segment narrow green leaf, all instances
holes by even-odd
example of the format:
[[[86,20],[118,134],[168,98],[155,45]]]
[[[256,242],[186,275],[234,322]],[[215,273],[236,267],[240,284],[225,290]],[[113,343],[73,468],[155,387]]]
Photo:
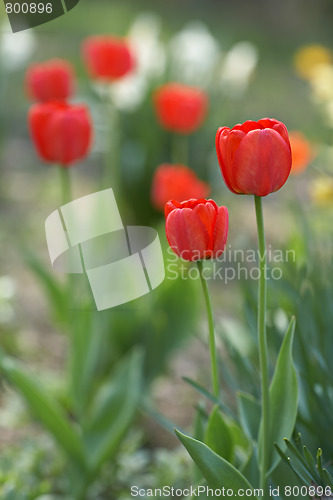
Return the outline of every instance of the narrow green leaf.
[[[220,409],[224,411],[236,420],[237,420],[235,416],[229,408],[222,403],[213,395],[203,387],[199,384],[193,380],[187,377],[182,377],[182,379],[196,389],[199,393],[203,395],[209,400],[220,407]]]
[[[202,441],[204,441],[205,435],[205,429],[207,425],[207,416],[205,412],[205,408],[204,401],[203,403],[202,401],[197,404],[196,411],[193,428],[193,432],[195,439]],[[174,431],[174,426],[173,429]]]
[[[91,310],[83,308],[79,311],[72,312],[72,329],[70,337],[71,347],[70,369],[71,379],[71,395],[77,413],[81,419],[89,402],[93,386],[96,371],[103,347],[103,341],[105,341],[105,331],[107,327],[103,322],[103,316],[93,314]]]
[[[236,493],[238,489],[250,489],[254,491],[252,497],[258,499],[253,488],[244,476],[231,464],[218,455],[205,444],[175,430],[177,436],[189,453],[194,461],[200,469],[208,484],[211,488],[218,489],[222,488],[231,489]]]
[[[106,383],[100,390],[97,395],[91,412],[87,417],[86,424],[84,427],[84,436],[89,459],[89,468],[95,473],[105,461],[114,454],[121,440],[132,422],[138,408],[141,394],[143,357],[140,352],[134,351],[130,357],[125,359],[118,368],[114,378]]]
[[[292,348],[295,326],[295,318],[292,318],[281,346],[274,374],[270,388],[270,407],[271,429],[270,434],[272,442],[277,443],[280,447],[285,446],[283,439],[290,438],[294,429],[297,414],[298,400],[298,387],[296,371],[294,365],[292,355]],[[269,472],[271,473],[277,465],[280,459],[278,454],[273,451]],[[262,426],[259,432],[259,461],[262,448]]]
[[[171,421],[168,419],[152,405],[151,401],[147,400],[143,401],[141,401],[140,407],[142,411],[155,421],[164,429],[168,432],[173,435],[174,434],[174,430],[175,424]]]
[[[308,485],[309,485],[311,481],[310,477],[306,475],[304,476],[299,470],[294,467],[290,458],[289,459],[288,457],[287,462],[292,470],[296,476],[303,484]]]
[[[274,442],[274,445],[280,457],[283,461],[289,465],[288,458],[286,455],[281,449],[276,442],[275,444]]]
[[[295,456],[300,463],[306,468],[307,468],[307,463],[305,459],[299,451],[288,439],[284,438],[284,441],[287,446],[287,447]]]
[[[274,443],[274,445],[280,457],[292,470],[300,481],[306,485],[309,485],[311,482],[311,478],[309,474],[302,468],[302,472],[297,469],[294,466],[291,460],[291,458],[286,456],[286,455],[277,444],[278,443]]]
[[[247,393],[243,392],[238,392],[237,397],[238,409],[241,423],[244,430],[250,439],[256,441],[258,435],[260,418],[261,412],[261,406],[259,402],[251,395]]]
[[[302,440],[301,433],[297,432],[299,433],[294,433],[293,437],[296,447],[301,454],[303,454],[303,445]]]
[[[26,372],[17,362],[0,352],[0,368],[6,377],[16,389],[24,399],[32,413],[41,421],[44,426],[52,435],[65,452],[69,458],[82,467],[86,466],[83,446],[79,436],[73,427],[70,426],[60,406],[55,399],[53,399],[48,391],[31,375]]]
[[[209,418],[206,429],[204,441],[213,451],[226,460],[230,462],[232,460],[233,452],[233,441],[232,436],[228,427],[222,415],[218,406],[215,406],[212,411]]]
[[[317,466],[320,478],[324,486],[325,483],[325,480],[323,472],[322,461],[322,449],[320,448],[318,448],[317,453]]]
[[[305,457],[308,466],[309,472],[310,470],[313,477],[314,475],[314,478],[317,474],[316,465],[314,460],[311,454],[305,445],[303,447],[304,458]]]
[[[326,470],[328,469],[323,469],[323,474],[325,481],[325,485],[328,485],[331,489],[333,492],[333,478],[331,474]]]
[[[255,447],[253,447],[250,451],[240,470],[241,472],[251,484],[259,484],[259,473],[257,459],[257,451]]]
[[[50,273],[39,259],[29,251],[25,251],[25,260],[31,270],[39,280],[44,289],[50,305],[52,307],[54,315],[58,321],[63,322],[67,320],[68,314],[67,294],[64,285],[57,280],[54,275]]]
[[[285,444],[286,443],[287,447],[294,457],[293,460],[293,464],[295,469],[303,476],[307,476],[309,477],[309,481],[312,481],[311,480],[315,482],[317,481],[317,472],[313,476],[311,469],[309,469],[307,462],[304,457],[299,451],[288,439],[284,439]]]

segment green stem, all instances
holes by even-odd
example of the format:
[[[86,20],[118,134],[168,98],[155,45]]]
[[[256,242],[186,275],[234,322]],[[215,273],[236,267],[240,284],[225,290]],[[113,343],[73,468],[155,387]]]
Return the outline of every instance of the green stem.
[[[266,498],[267,492],[267,473],[269,466],[270,455],[271,451],[270,440],[270,422],[269,387],[268,360],[267,346],[266,325],[266,252],[264,226],[262,204],[262,198],[255,195],[255,205],[258,237],[260,277],[259,284],[258,317],[258,331],[259,349],[261,380],[262,408],[262,448],[260,474],[260,486],[264,491],[264,498]]]
[[[219,397],[219,392],[218,371],[216,351],[215,340],[215,334],[213,313],[211,301],[206,279],[203,274],[203,263],[200,259],[197,263],[199,271],[205,302],[207,314],[209,333],[209,340],[211,360],[212,381],[213,391],[214,396],[218,399]]]
[[[71,189],[70,178],[69,169],[61,165],[59,166],[60,178],[61,200],[62,205],[64,205],[70,202],[71,200]]]

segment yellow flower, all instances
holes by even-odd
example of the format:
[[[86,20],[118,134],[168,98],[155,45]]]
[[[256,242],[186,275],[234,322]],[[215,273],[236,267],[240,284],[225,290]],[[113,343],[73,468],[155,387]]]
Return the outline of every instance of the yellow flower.
[[[294,64],[296,71],[298,75],[305,79],[311,78],[313,71],[318,65],[329,64],[332,62],[332,54],[330,50],[323,46],[318,44],[304,46],[297,50],[294,57]]]
[[[333,205],[333,178],[327,177],[323,177],[316,179],[312,187],[311,196],[314,202],[320,205]]]
[[[312,74],[310,78],[310,82],[314,97],[316,101],[323,102],[328,102],[333,100],[333,64],[320,64],[313,68]]]

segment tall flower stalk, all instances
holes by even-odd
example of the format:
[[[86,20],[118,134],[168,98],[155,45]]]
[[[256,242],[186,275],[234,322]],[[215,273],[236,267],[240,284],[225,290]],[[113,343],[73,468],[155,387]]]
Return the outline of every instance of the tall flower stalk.
[[[165,207],[166,225],[166,236],[171,247],[176,254],[186,260],[192,262],[196,262],[198,267],[205,301],[208,323],[213,393],[218,400],[219,394],[218,370],[215,341],[215,334],[213,312],[208,288],[206,279],[204,275],[203,260],[219,257],[223,253],[227,239],[228,229],[228,211],[226,207],[218,207],[213,200],[197,199],[191,199],[186,201],[180,202],[173,200],[169,201]]]
[[[260,272],[258,302],[258,336],[261,380],[262,410],[262,448],[261,453],[262,461],[260,469],[260,486],[266,493],[267,487],[267,473],[269,466],[269,461],[271,449],[270,440],[270,419],[269,388],[268,360],[267,349],[266,320],[266,251],[264,225],[262,205],[262,198],[259,196],[254,196],[257,226],[259,255],[259,264]]]
[[[219,386],[218,367],[216,350],[215,335],[213,312],[209,291],[208,287],[207,282],[203,274],[203,261],[199,260],[197,264],[199,270],[200,278],[204,296],[207,314],[208,325],[209,335],[209,341],[211,361],[211,368],[212,380],[213,394],[217,400],[219,397]]]
[[[268,471],[270,467],[274,440],[271,435],[271,425],[273,417],[270,413],[270,399],[266,325],[266,254],[264,226],[262,204],[262,197],[278,190],[283,186],[290,174],[292,163],[291,148],[287,128],[283,123],[273,119],[265,118],[257,121],[249,120],[232,128],[226,127],[219,128],[216,135],[216,149],[220,167],[225,182],[230,191],[236,194],[254,195],[258,238],[260,275],[258,305],[258,335],[261,381],[261,403],[262,412],[261,419],[259,461],[260,488],[264,491],[264,498],[268,498]]]
[[[71,192],[70,174],[69,169],[65,167],[62,165],[60,165],[59,168],[60,181],[61,201],[62,205],[64,205],[70,202],[72,197]]]

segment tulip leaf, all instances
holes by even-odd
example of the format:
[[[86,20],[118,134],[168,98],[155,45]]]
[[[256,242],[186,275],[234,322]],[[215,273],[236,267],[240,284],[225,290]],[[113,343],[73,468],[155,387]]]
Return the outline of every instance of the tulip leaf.
[[[232,411],[220,401],[212,394],[208,391],[202,386],[198,383],[188,377],[182,377],[182,379],[190,385],[209,400],[220,407],[220,409],[224,411],[229,414],[232,418],[236,420],[236,418]]]
[[[245,460],[240,469],[242,473],[250,483],[254,484],[258,484],[259,482],[259,473],[257,459],[257,451],[256,447],[252,447],[254,448],[251,448],[249,453]]]
[[[79,436],[73,427],[70,426],[60,406],[55,399],[51,397],[50,393],[31,375],[26,372],[19,364],[6,355],[0,352],[0,368],[6,377],[21,395],[23,397],[31,411],[42,423],[47,430],[51,433],[59,445],[73,462],[83,467],[85,466],[85,459],[83,446]]]
[[[292,355],[292,349],[295,326],[295,319],[292,317],[280,349],[274,374],[270,387],[270,436],[272,444],[276,443],[281,449],[285,449],[285,445],[284,438],[289,439],[293,432],[297,415],[298,401],[298,386],[297,377]],[[271,457],[270,468],[269,472],[271,473],[280,461],[280,457],[274,449]],[[259,432],[259,461],[262,448],[262,425]]]
[[[56,320],[60,323],[65,323],[68,319],[68,311],[67,296],[65,286],[61,283],[47,270],[42,261],[29,251],[26,251],[25,258],[27,264],[40,282],[43,287],[53,314]]]
[[[251,440],[256,441],[258,435],[260,418],[261,412],[261,406],[259,402],[250,394],[243,392],[238,392],[237,397],[238,407],[240,419],[243,428],[246,434]]]
[[[212,411],[208,421],[205,433],[204,442],[216,453],[227,461],[231,461],[233,453],[233,439],[228,426],[225,421],[221,412],[220,411],[218,406],[215,406]]]
[[[106,382],[99,390],[93,403],[91,411],[87,413],[84,429],[85,444],[89,455],[89,466],[90,470],[96,473],[106,459],[111,457],[115,453],[120,442],[133,420],[137,410],[141,395],[143,357],[141,352],[134,351],[129,357],[122,361],[115,374],[112,380]]]
[[[177,436],[187,450],[194,461],[200,469],[210,488],[219,489],[224,488],[233,490],[234,494],[237,494],[238,489],[251,490],[255,491],[245,477],[230,463],[218,455],[205,444],[175,430]],[[253,493],[252,497],[258,499]]]

